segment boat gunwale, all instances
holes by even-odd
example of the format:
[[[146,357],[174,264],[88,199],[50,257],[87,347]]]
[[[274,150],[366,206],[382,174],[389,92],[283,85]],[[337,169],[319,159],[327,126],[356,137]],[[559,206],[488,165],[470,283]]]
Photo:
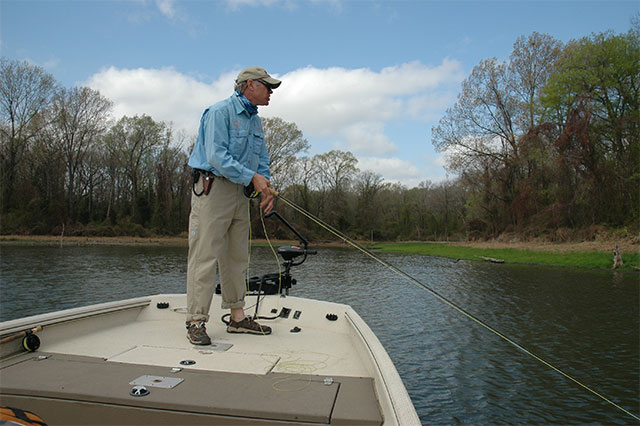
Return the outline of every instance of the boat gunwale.
[[[27,317],[23,318],[0,322],[0,337],[7,336],[40,326],[44,327],[105,314],[134,309],[143,308],[151,304],[153,297],[139,297],[137,298],[125,299],[117,301],[94,304],[76,308],[71,308]]]
[[[350,307],[350,310],[345,312],[347,319],[368,352],[374,368],[372,373],[375,377],[374,384],[381,405],[380,394],[386,396],[386,401],[389,405],[389,411],[395,415],[394,419],[384,419],[384,424],[391,424],[390,420],[399,425],[420,425],[421,423],[410,397],[394,364],[386,350],[373,331],[354,309]],[[388,410],[382,409],[383,414]]]

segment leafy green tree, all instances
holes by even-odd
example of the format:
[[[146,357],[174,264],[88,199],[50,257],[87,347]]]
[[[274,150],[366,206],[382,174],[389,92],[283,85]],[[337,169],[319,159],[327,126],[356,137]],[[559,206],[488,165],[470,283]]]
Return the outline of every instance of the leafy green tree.
[[[637,220],[640,207],[640,40],[638,31],[632,30],[625,34],[616,35],[610,32],[597,34],[571,42],[566,46],[556,72],[552,75],[546,88],[544,101],[546,106],[558,112],[561,134],[555,143],[561,163],[573,172],[574,178],[566,180],[565,203],[573,207],[565,213],[576,213],[576,208],[585,219],[595,223],[604,222],[618,225]]]

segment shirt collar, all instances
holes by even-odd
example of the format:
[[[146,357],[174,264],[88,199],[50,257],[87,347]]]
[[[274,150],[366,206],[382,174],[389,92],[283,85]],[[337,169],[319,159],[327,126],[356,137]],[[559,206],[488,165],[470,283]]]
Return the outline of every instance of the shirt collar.
[[[233,92],[235,93],[231,96],[232,100],[233,107],[236,114],[241,114],[246,111],[243,104],[242,103],[237,94],[237,93]]]
[[[250,116],[256,115],[258,112],[258,107],[249,101],[243,94],[238,91],[235,92],[236,98],[237,98],[244,109],[249,115]]]

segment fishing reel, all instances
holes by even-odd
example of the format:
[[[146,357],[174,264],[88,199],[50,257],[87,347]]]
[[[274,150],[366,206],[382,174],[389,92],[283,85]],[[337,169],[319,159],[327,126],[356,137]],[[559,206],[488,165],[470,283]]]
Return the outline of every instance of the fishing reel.
[[[243,190],[244,194],[247,198],[253,199],[258,197],[260,193],[256,190],[255,189],[253,182],[252,182],[248,185],[244,186]]]

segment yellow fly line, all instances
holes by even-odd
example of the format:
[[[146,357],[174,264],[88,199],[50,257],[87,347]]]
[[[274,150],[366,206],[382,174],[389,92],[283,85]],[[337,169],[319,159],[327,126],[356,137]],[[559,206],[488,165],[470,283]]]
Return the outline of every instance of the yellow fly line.
[[[517,348],[541,363],[550,368],[594,395],[637,420],[640,421],[640,416],[634,414],[570,375],[564,372],[539,356],[525,348],[510,338],[483,321],[473,315],[407,273],[392,265],[384,261],[370,251],[342,233],[324,222],[307,211],[284,197],[274,190],[272,190],[273,195],[278,198],[290,207],[339,238],[346,243],[373,259],[377,262],[396,273],[406,278],[411,282],[426,290],[443,302],[452,308]]]
[[[264,216],[262,208],[260,208],[260,218],[263,231],[268,244],[275,259],[278,269],[278,290],[277,294],[280,294],[281,290],[282,280],[282,274],[280,261],[275,249],[272,243],[269,238],[264,220]],[[250,203],[247,203],[248,209],[249,231],[249,253],[248,266],[246,272],[246,288],[249,292],[250,272],[251,258],[252,244],[253,238],[251,228],[251,208]],[[280,297],[275,308],[279,310],[280,306]],[[258,293],[258,299],[260,296]]]

